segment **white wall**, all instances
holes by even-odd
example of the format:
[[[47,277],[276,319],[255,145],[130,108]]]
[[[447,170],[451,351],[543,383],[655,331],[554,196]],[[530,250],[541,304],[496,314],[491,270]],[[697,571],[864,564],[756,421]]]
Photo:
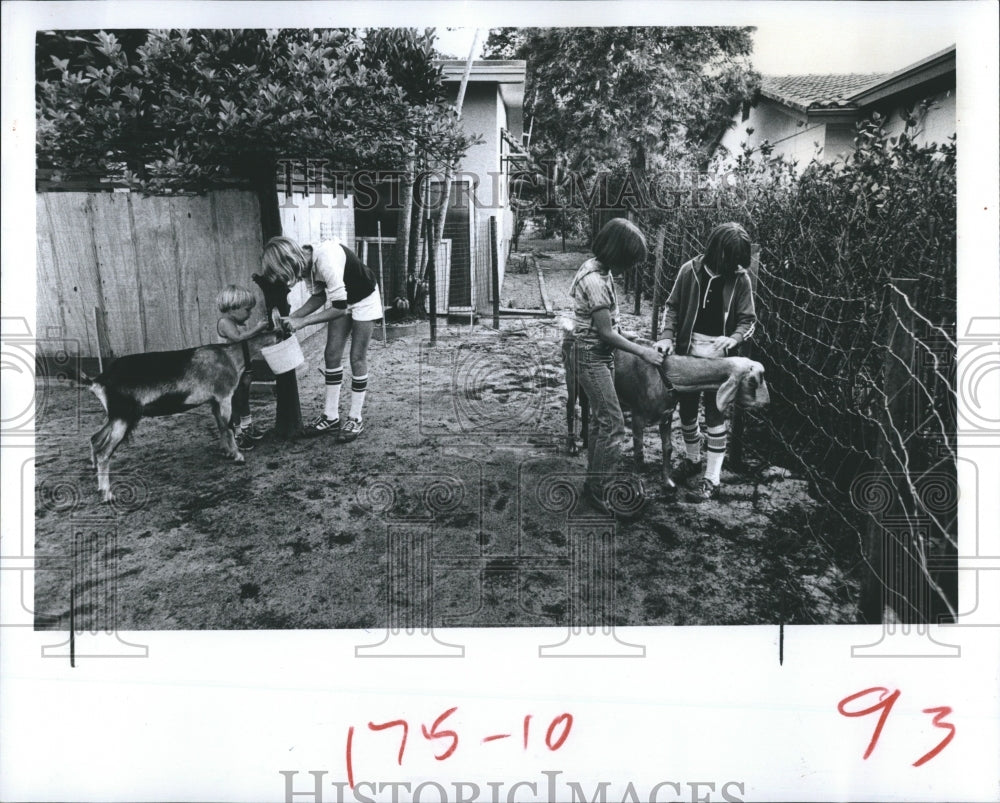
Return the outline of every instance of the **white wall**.
[[[803,171],[816,153],[818,147],[826,149],[826,123],[810,123],[791,112],[787,112],[769,100],[763,99],[756,106],[751,108],[748,119],[742,122],[740,112],[736,116],[736,123],[723,137],[720,144],[726,148],[732,159],[739,155],[745,142],[756,150],[765,139],[773,146],[773,155],[783,155],[797,161],[799,171]],[[752,133],[747,133],[747,128],[752,129]]]
[[[917,107],[912,111],[919,121],[915,128],[914,138],[917,144],[922,145],[934,143],[943,143],[956,132],[957,107],[955,90],[939,93],[931,98],[931,107],[924,113]],[[899,135],[906,127],[901,108],[894,108],[889,114],[884,127],[891,136]]]

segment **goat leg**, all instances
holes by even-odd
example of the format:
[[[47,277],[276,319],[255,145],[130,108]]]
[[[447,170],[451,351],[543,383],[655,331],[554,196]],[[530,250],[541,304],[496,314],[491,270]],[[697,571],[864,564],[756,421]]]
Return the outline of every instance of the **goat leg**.
[[[633,411],[631,416],[633,443],[633,451],[635,468],[636,472],[641,472],[644,467],[644,458],[643,435],[645,423],[640,415]]]
[[[212,400],[211,405],[212,411],[217,423],[220,435],[220,442],[224,453],[238,463],[244,462],[244,458],[236,443],[233,431],[229,425],[232,413],[232,399],[231,397],[221,400]]]
[[[128,431],[128,424],[122,419],[111,419],[91,438],[91,444],[96,464],[97,471],[98,489],[104,502],[112,502],[114,497],[110,487],[110,460],[115,450],[125,437]]]
[[[669,410],[661,419],[658,426],[661,440],[662,450],[662,474],[663,484],[666,491],[672,493],[676,491],[676,485],[671,477],[672,447],[671,438],[672,410]]]
[[[575,379],[571,379],[567,384],[568,395],[566,409],[567,433],[567,450],[570,455],[577,455],[579,452],[576,441],[575,434],[575,412],[578,388],[576,387]]]

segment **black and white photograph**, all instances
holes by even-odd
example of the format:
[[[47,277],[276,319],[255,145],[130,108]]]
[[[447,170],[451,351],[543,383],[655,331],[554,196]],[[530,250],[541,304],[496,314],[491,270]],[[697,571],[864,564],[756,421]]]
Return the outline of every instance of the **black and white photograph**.
[[[754,67],[754,27],[505,28],[471,32],[468,53],[451,52],[433,29],[42,30],[37,34],[37,320],[44,368],[45,410],[37,419],[36,556],[96,566],[112,553],[117,629],[814,624],[953,621],[956,611],[955,339],[956,335],[956,45],[902,53],[897,67],[873,72],[764,74]],[[54,566],[37,574],[35,614],[61,628],[70,614],[69,577]],[[74,519],[85,510],[114,523],[114,541],[74,540]],[[87,588],[76,589],[77,615],[102,617]]]
[[[546,14],[458,13],[364,12],[367,4],[319,4],[276,23],[275,4],[243,4],[250,16],[161,4],[156,13],[71,15],[35,14],[19,28],[20,92],[33,94],[34,120],[18,158],[33,159],[34,184],[17,197],[35,232],[16,268],[5,252],[3,284],[34,282],[34,309],[3,304],[4,406],[5,542],[5,606],[60,673],[147,658],[155,634],[200,645],[246,630],[257,654],[291,650],[289,638],[349,638],[349,656],[411,661],[466,657],[466,638],[529,640],[535,658],[561,658],[617,689],[633,670],[654,687],[656,646],[692,634],[725,641],[763,633],[775,671],[804,643],[854,626],[845,657],[960,658],[948,630],[984,640],[1000,626],[983,570],[994,547],[997,353],[996,175],[981,190],[963,179],[996,166],[996,93],[968,90],[973,70],[996,76],[996,53],[977,50],[967,26],[989,3],[920,4],[912,15],[891,2],[840,14],[823,3],[762,4],[752,13],[643,17],[640,5],[548,4]],[[498,792],[475,778],[425,791],[427,800],[793,800],[794,788],[705,768],[695,735],[682,770],[654,779],[614,756],[605,785],[560,782],[549,771],[582,730],[584,717],[537,703],[467,741],[537,740],[549,762]],[[440,705],[419,734],[416,723],[373,712],[330,740],[337,758],[268,766],[267,799],[418,800],[372,781],[365,798],[356,780],[379,738],[386,779],[447,777],[462,705]],[[884,670],[831,692],[832,727],[854,728],[866,761],[905,710],[916,718],[903,766],[949,762],[940,694],[920,703]],[[801,791],[802,799],[887,799],[883,780]],[[219,793],[166,784],[158,789],[176,799],[216,799]],[[403,751],[420,749],[437,759],[408,776]],[[74,799],[105,799],[121,787],[93,782]],[[66,779],[38,787],[39,799],[66,799]],[[953,799],[988,799],[978,774]],[[398,759],[378,731],[403,723]],[[995,705],[960,735],[997,725]],[[969,228],[969,208],[983,199],[985,217]],[[975,677],[996,677],[996,651]],[[989,121],[963,142],[969,119]]]

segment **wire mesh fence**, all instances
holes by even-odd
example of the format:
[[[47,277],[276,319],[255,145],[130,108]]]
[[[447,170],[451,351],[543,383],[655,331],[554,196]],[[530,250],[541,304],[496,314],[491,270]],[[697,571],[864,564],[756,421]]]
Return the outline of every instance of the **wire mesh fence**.
[[[795,179],[744,164],[743,185],[719,190],[711,207],[688,207],[644,214],[641,221],[653,239],[650,262],[631,281],[652,303],[651,337],[657,337],[661,312],[680,265],[702,252],[710,229],[724,220],[743,223],[760,247],[754,285],[758,326],[749,355],[765,364],[772,402],[766,411],[749,415],[740,438],[749,456],[793,466],[809,480],[812,491],[829,512],[839,549],[852,552],[863,578],[862,616],[878,622],[887,612],[904,622],[954,621],[957,603],[956,374],[956,267],[954,147],[917,149],[908,143],[878,140],[846,167],[818,166]]]

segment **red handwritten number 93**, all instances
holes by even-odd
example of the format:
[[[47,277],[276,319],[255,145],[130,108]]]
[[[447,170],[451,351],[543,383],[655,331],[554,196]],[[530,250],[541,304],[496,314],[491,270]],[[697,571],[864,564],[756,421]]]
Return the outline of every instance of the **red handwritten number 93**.
[[[868,759],[877,743],[892,706],[900,696],[900,690],[890,691],[881,686],[869,688],[845,698],[838,703],[838,712],[847,717],[866,716],[882,709],[863,759]],[[913,767],[919,767],[939,754],[950,742],[954,737],[956,730],[954,725],[942,720],[953,711],[949,706],[923,709],[923,713],[935,714],[932,725],[949,731],[939,744],[913,763]],[[847,705],[874,692],[879,692],[879,702],[866,708],[852,711],[847,709]]]

